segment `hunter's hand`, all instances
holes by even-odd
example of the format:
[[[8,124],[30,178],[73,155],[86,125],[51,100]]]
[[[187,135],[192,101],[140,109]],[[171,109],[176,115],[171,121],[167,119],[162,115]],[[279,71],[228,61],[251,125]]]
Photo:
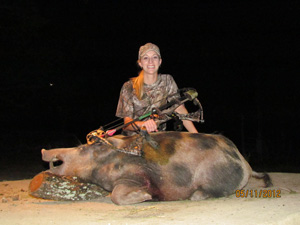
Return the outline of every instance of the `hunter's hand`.
[[[142,126],[143,127],[145,127],[147,131],[147,132],[151,133],[149,132],[157,132],[158,130],[157,131],[157,126],[156,122],[152,119],[145,121]]]

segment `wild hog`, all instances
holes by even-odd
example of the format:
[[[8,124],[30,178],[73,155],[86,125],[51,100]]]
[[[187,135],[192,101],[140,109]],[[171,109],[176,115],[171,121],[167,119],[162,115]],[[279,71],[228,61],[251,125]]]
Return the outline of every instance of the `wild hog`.
[[[128,204],[132,204],[150,200],[170,201],[187,199],[194,200],[227,196],[244,187],[251,176],[264,179],[266,186],[271,184],[270,177],[266,174],[262,174],[254,172],[233,143],[223,135],[211,134],[180,132],[160,132],[156,133],[151,133],[150,137],[158,144],[158,148],[153,148],[147,141],[143,141],[141,147],[144,156],[138,156],[125,153],[119,150],[125,148],[138,139],[137,136],[126,137],[121,135],[117,135],[106,139],[109,143],[98,143],[71,148],[64,148],[49,150],[42,150],[42,160],[52,163],[56,161],[62,161],[62,164],[55,167],[50,165],[50,172],[59,175],[67,175],[76,176],[88,182],[97,184],[106,190],[112,192],[111,198],[114,203],[119,205]]]

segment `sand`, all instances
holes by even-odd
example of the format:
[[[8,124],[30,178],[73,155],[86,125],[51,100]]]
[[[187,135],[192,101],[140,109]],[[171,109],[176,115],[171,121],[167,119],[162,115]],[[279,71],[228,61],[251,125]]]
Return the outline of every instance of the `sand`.
[[[4,181],[0,182],[0,224],[20,224],[24,225],[45,224],[70,224],[74,225],[79,224],[107,224],[105,225],[155,224],[228,224],[232,225],[237,224],[273,224],[300,224],[300,174],[292,173],[269,173],[273,181],[274,186],[271,188],[262,188],[262,181],[251,179],[249,183],[245,188],[245,196],[248,189],[248,195],[243,197],[238,196],[234,194],[228,197],[206,200],[195,202],[187,200],[185,201],[163,202],[147,202],[139,204],[124,206],[118,206],[112,203],[109,197],[104,198],[91,201],[58,201],[46,200],[34,198],[28,195],[28,187],[31,179],[11,181]],[[243,192],[237,192],[238,195]],[[262,196],[265,192],[266,196]]]

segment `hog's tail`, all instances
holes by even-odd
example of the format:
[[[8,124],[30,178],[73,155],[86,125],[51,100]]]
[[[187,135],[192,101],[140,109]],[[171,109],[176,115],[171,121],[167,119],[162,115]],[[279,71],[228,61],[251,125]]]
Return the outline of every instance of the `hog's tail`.
[[[263,179],[264,183],[265,183],[265,187],[269,187],[273,186],[272,181],[270,177],[267,173],[260,173],[253,171],[252,172],[252,177],[256,178],[257,179]]]

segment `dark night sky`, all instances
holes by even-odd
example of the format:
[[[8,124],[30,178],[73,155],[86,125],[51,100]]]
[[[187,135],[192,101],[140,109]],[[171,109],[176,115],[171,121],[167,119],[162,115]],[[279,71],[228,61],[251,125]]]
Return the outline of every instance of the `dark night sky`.
[[[123,83],[137,74],[136,60],[139,46],[151,41],[160,47],[163,60],[163,64],[160,72],[172,74],[179,87],[195,87],[198,91],[200,100],[204,108],[205,124],[196,126],[202,132],[220,132],[234,141],[250,162],[270,166],[272,170],[279,165],[281,170],[299,171],[299,167],[291,169],[286,165],[296,165],[299,155],[298,131],[299,127],[299,71],[299,5],[294,1],[207,1],[203,4],[199,1],[91,1],[87,0],[67,1],[58,0],[41,2],[32,0],[26,2],[19,0],[0,3],[1,71],[0,102],[2,111],[0,117],[2,150],[11,160],[13,152],[35,154],[41,147],[71,145],[75,142],[66,143],[72,137],[83,143],[88,132],[116,119],[115,112],[120,89]],[[63,140],[65,136],[65,141],[57,143],[57,139]]]

